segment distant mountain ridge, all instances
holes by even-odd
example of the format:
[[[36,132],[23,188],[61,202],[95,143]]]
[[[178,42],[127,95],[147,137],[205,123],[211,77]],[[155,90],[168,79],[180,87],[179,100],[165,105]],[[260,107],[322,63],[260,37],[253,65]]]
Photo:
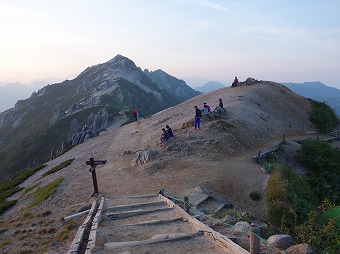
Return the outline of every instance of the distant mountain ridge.
[[[108,62],[88,67],[74,79],[46,86],[32,94],[30,98],[18,101],[14,107],[0,114],[0,152],[3,162],[0,166],[0,179],[24,169],[28,164],[47,159],[60,153],[66,149],[82,142],[86,139],[97,135],[115,121],[121,121],[130,117],[132,108],[139,110],[146,116],[182,102],[199,94],[198,92],[187,86],[185,82],[177,79],[160,70],[154,72],[144,71],[135,65],[133,61],[121,55],[117,55]]]
[[[202,86],[198,87],[195,87],[195,91],[196,90],[203,93],[210,92],[221,88],[225,88],[225,86],[218,82],[214,81],[209,81],[211,82],[208,82]]]
[[[339,114],[340,116],[340,90],[333,87],[330,87],[318,81],[314,82],[294,83],[281,83],[296,93],[303,96],[307,98],[310,98],[318,101],[325,102],[332,108],[334,109],[338,116]]]
[[[1,83],[0,88],[0,112],[2,112],[13,107],[18,100],[24,99],[31,95],[33,91],[34,92],[42,86],[34,85],[26,85],[19,82],[13,82],[11,83]]]

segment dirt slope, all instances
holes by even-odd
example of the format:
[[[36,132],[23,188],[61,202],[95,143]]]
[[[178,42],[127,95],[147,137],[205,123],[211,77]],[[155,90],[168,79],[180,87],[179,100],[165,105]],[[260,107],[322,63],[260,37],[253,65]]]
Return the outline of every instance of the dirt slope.
[[[27,205],[32,201],[27,199],[27,194],[21,197],[22,193],[16,194],[14,198],[19,199],[18,204],[2,217],[1,228],[13,228],[0,235],[3,239],[11,239],[11,243],[2,247],[3,253],[14,253],[19,250],[34,250],[34,253],[66,253],[77,229],[70,230],[68,239],[61,241],[55,241],[55,235],[66,227],[59,220],[65,216],[77,213],[81,207],[91,204],[93,189],[92,178],[85,161],[92,157],[98,160],[107,160],[107,164],[96,168],[100,195],[118,197],[158,192],[162,188],[175,195],[182,196],[189,194],[195,186],[199,185],[231,201],[238,206],[258,216],[265,218],[266,206],[264,198],[256,203],[249,198],[250,191],[264,191],[268,177],[252,159],[260,150],[264,151],[281,141],[284,133],[288,140],[302,134],[301,129],[311,130],[311,124],[308,119],[310,104],[306,99],[292,92],[284,86],[271,82],[260,82],[249,86],[229,87],[195,97],[179,105],[160,112],[137,123],[132,123],[118,129],[108,131],[75,147],[65,154],[47,163],[48,166],[22,184],[25,188],[33,186],[43,173],[67,159],[76,158],[70,166],[41,180],[40,187],[61,176],[65,178],[55,195],[34,208],[27,209]],[[227,114],[221,117],[203,118],[201,130],[195,130],[191,125],[194,115],[194,104],[202,108],[204,101],[213,108],[218,104],[218,98],[222,98]],[[157,146],[161,130],[167,124],[172,127],[176,136],[166,147]],[[150,161],[143,165],[135,165],[134,158],[137,151],[146,149],[151,151]],[[48,227],[54,228],[56,232],[34,236],[40,230],[45,220],[50,220]],[[29,238],[19,240],[20,233],[16,237],[13,231],[25,229],[31,229]],[[43,211],[52,211],[48,217],[38,217]],[[22,214],[28,211],[32,214],[33,218],[23,218]],[[84,218],[75,221],[80,224]],[[182,129],[183,124],[189,127]]]

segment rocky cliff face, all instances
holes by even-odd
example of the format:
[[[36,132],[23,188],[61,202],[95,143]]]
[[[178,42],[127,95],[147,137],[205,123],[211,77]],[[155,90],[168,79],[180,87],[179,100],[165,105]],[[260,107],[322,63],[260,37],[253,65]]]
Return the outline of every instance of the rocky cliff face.
[[[51,155],[48,151],[52,150],[52,154],[57,154],[69,146],[78,144],[91,137],[95,136],[110,125],[113,120],[121,115],[130,116],[132,108],[139,110],[146,116],[175,105],[200,93],[187,86],[184,82],[173,77],[160,70],[155,73],[150,72],[146,73],[131,60],[121,55],[117,55],[110,61],[87,68],[73,80],[66,80],[61,83],[49,85],[32,94],[30,98],[16,102],[15,107],[0,114],[0,154],[6,161],[5,166],[0,166],[0,172],[5,171],[8,175],[13,171],[20,171],[34,158],[38,157],[42,160],[46,160]]]

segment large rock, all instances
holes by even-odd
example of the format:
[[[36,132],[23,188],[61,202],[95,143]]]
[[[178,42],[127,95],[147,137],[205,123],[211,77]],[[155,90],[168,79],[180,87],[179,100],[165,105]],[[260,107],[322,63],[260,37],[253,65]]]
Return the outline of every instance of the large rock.
[[[286,253],[289,254],[316,254],[316,253],[311,246],[305,243],[301,244],[294,245],[285,250]]]
[[[250,227],[250,224],[248,222],[242,221],[240,221],[235,224],[234,233],[236,234],[247,233]]]
[[[286,249],[290,247],[294,244],[294,240],[291,236],[287,235],[274,235],[268,238],[268,242],[272,244],[274,246],[280,249]]]

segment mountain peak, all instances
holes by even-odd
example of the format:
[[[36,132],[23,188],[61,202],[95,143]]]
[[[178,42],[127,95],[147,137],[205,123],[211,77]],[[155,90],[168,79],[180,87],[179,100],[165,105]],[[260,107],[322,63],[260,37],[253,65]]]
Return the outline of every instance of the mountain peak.
[[[114,58],[108,61],[108,63],[114,63],[119,62],[123,60],[128,59],[128,58],[122,55],[118,54],[114,57]]]

